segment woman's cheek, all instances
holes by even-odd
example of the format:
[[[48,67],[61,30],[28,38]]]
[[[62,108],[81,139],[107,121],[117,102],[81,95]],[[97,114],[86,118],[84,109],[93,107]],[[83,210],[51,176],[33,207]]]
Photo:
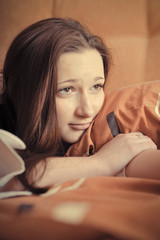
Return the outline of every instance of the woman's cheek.
[[[69,118],[73,111],[73,101],[69,100],[71,99],[65,98],[60,98],[56,100],[56,106],[57,116],[59,121],[64,121]]]
[[[100,93],[100,96],[95,98],[96,102],[95,100],[96,111],[97,109],[97,115],[100,110],[103,104],[104,100],[104,91],[101,95]]]

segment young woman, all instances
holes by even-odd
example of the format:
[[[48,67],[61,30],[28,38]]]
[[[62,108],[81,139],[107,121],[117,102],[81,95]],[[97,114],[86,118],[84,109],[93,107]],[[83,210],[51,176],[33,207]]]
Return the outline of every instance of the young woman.
[[[3,86],[1,112],[1,128],[12,132],[24,141],[26,145],[26,150],[19,153],[25,161],[26,169],[25,173],[19,176],[19,180],[15,179],[9,183],[9,189],[20,189],[24,187],[36,193],[44,192],[48,187],[54,184],[72,179],[83,177],[104,176],[111,176],[118,173],[136,156],[145,150],[157,148],[151,139],[141,133],[137,133],[120,134],[108,143],[103,146],[98,152],[90,156],[76,157],[78,156],[68,157],[64,156],[70,146],[80,140],[86,130],[89,128],[90,124],[99,112],[103,104],[104,98],[104,87],[109,69],[110,59],[109,52],[100,38],[91,34],[76,21],[68,19],[57,19],[53,18],[41,21],[30,26],[18,35],[12,43],[7,53],[4,65],[3,74]]]

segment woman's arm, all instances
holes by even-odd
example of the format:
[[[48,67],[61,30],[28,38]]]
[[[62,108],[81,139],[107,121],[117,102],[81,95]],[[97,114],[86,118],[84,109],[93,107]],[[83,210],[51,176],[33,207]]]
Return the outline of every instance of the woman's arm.
[[[117,136],[110,141],[97,151],[94,155],[87,157],[53,157],[47,159],[46,168],[44,166],[44,162],[42,161],[34,168],[30,174],[29,178],[29,182],[31,183],[35,182],[35,186],[40,187],[52,186],[57,183],[61,183],[69,180],[76,179],[84,177],[109,176],[114,176],[124,168],[135,156],[143,151],[150,149],[156,149],[156,145],[152,141],[151,139],[145,136],[140,133],[129,133],[127,134],[121,134]],[[1,190],[5,191],[12,190],[22,190],[23,187],[18,180],[14,178]]]
[[[132,159],[126,168],[126,175],[129,177],[136,177],[152,179],[159,179],[160,181],[160,150],[148,150],[143,152],[142,152]]]
[[[41,178],[40,177],[44,168],[40,165],[44,162],[39,163],[36,168],[32,175],[32,179],[37,180],[38,176],[40,179],[36,182],[36,186],[42,187],[46,186],[50,186],[56,183],[60,183],[66,181],[83,177],[106,176],[112,176],[116,174],[122,170],[130,161],[132,159],[138,154],[143,151],[149,149],[156,149],[156,145],[152,141],[151,139],[145,136],[140,133],[130,133],[126,134],[121,134],[116,137],[106,144],[97,152],[93,155],[88,157],[54,157],[47,160],[46,170]]]

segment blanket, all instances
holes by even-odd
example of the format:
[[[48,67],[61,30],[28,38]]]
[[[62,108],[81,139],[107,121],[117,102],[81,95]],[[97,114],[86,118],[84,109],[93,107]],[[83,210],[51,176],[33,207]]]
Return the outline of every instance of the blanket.
[[[17,197],[0,200],[0,239],[11,240],[34,240],[38,239],[53,240],[75,239],[82,240],[94,239],[105,240],[115,239],[146,240],[156,240],[160,239],[160,181],[134,178],[112,177],[95,177],[97,178],[80,179],[71,181],[54,186],[46,193],[39,196],[34,195]]]

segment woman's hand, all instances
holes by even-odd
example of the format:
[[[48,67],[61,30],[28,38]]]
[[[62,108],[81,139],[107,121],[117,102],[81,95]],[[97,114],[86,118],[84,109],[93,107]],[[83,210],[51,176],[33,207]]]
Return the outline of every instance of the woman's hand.
[[[108,175],[115,175],[121,171],[134,157],[143,151],[151,149],[157,149],[157,147],[153,141],[148,137],[139,132],[131,132],[133,133],[121,134],[120,134],[114,138],[109,142],[102,147],[101,147],[99,151],[97,152],[92,156],[97,163],[98,168],[100,168],[99,170],[104,172],[101,174]]]

